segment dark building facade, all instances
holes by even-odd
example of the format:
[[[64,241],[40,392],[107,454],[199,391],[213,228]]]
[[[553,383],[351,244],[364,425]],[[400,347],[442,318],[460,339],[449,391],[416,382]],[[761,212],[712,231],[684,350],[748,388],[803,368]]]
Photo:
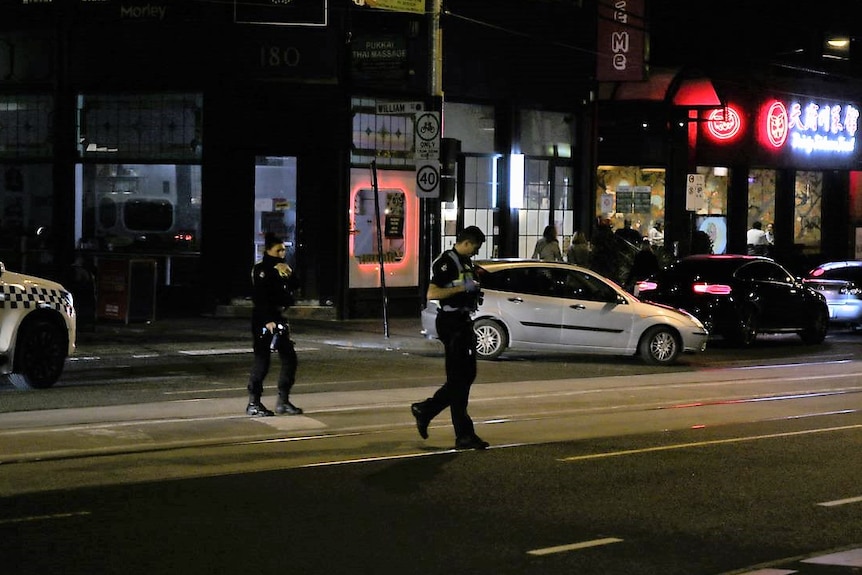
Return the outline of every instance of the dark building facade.
[[[687,63],[677,69],[655,97],[637,91],[661,78],[655,62],[642,82],[597,82],[597,3],[551,0],[401,1],[399,11],[373,8],[356,0],[319,0],[287,3],[178,1],[139,3],[115,0],[0,0],[0,257],[9,268],[64,279],[73,262],[95,266],[108,261],[152,261],[156,267],[159,311],[204,312],[249,296],[249,270],[262,251],[263,233],[272,230],[287,239],[290,261],[303,280],[301,300],[333,309],[334,318],[378,316],[384,303],[397,315],[418,314],[432,257],[453,243],[457,229],[476,223],[489,235],[481,257],[528,257],[545,225],[556,225],[565,245],[576,231],[591,232],[599,218],[618,222],[630,215],[645,229],[655,219],[666,220],[668,244],[681,243],[709,216],[722,216],[729,248],[734,251],[752,216],[749,205],[770,212],[787,253],[799,246],[807,256],[845,255],[854,230],[858,155],[793,157],[757,152],[754,132],[747,131],[731,146],[708,139],[706,115],[717,107],[673,99],[698,76]],[[854,105],[847,89],[797,73],[740,90],[737,82],[710,69],[703,74],[721,98],[721,110],[735,102],[750,126],[769,90],[812,95],[821,106]],[[795,202],[800,170],[809,186],[820,186],[822,202],[820,236],[797,239]],[[687,177],[701,172],[713,203],[687,210]],[[448,167],[443,183],[425,195],[418,168],[424,163],[439,166],[437,155]],[[107,320],[123,316],[116,301],[102,301],[97,312]],[[427,126],[440,138],[424,159],[419,150]],[[774,192],[753,188],[752,178],[769,178]],[[105,292],[130,278],[102,276]],[[817,219],[810,213],[801,228],[811,232]]]

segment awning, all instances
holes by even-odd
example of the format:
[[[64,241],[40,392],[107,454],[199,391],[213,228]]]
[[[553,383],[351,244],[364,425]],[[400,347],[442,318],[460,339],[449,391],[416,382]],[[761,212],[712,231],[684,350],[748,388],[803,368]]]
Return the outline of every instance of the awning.
[[[640,82],[620,82],[610,83],[600,88],[600,99],[602,94],[607,94],[606,100],[617,101],[640,101],[663,102],[676,107],[703,110],[721,108],[726,105],[719,96],[711,79],[697,72],[668,69],[650,69],[647,80]]]

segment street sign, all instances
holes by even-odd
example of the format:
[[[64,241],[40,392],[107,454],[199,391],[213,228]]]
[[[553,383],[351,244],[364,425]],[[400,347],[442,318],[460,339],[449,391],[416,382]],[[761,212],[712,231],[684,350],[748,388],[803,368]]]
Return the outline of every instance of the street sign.
[[[441,124],[439,112],[420,112],[415,115],[414,137],[415,157],[416,161],[423,160],[439,160],[440,154]]]
[[[706,202],[704,193],[705,183],[705,176],[702,174],[688,174],[687,179],[686,210],[691,211],[698,211],[706,207]]]
[[[416,165],[416,193],[418,198],[435,198],[439,197],[440,189],[440,169],[439,162],[435,161]]]
[[[424,102],[384,102],[376,104],[376,113],[379,115],[390,115],[401,114],[406,115],[418,113],[424,110]]]

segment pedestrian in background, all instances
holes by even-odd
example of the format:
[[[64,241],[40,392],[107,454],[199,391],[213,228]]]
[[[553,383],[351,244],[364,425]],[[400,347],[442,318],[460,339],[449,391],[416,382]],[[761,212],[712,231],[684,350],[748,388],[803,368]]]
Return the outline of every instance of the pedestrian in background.
[[[643,237],[640,232],[633,229],[631,220],[627,219],[624,219],[623,227],[618,229],[614,232],[617,236],[634,246],[639,247]]]
[[[449,407],[456,440],[455,445],[456,449],[486,449],[489,444],[476,435],[473,422],[467,411],[470,389],[476,375],[476,338],[471,314],[477,309],[481,298],[480,285],[471,257],[477,254],[485,239],[484,233],[477,226],[468,226],[458,235],[454,247],[443,252],[432,264],[432,275],[426,295],[428,300],[440,300],[436,321],[437,335],[444,345],[446,381],[431,398],[411,405],[411,412],[415,419],[419,434],[425,440],[428,436],[428,425],[440,412]]]
[[[759,221],[754,221],[747,233],[747,255],[754,255],[765,256],[767,253],[767,241],[766,234],[762,229],[762,223]]]
[[[655,248],[660,248],[664,246],[664,238],[663,223],[661,220],[657,220],[652,227],[648,230],[648,238],[651,244]]]
[[[637,282],[644,280],[658,272],[660,268],[657,256],[653,251],[652,246],[648,239],[643,238],[641,244],[639,252],[635,255],[626,284],[627,291],[633,293]]]
[[[590,249],[585,234],[581,231],[577,231],[573,238],[572,242],[567,251],[566,258],[568,263],[574,264],[584,267],[588,267],[590,263]]]
[[[281,365],[277,386],[278,390],[276,413],[294,415],[304,413],[301,409],[292,404],[289,399],[290,390],[294,384],[298,363],[294,343],[290,338],[290,327],[282,313],[294,303],[293,296],[296,281],[293,271],[285,261],[286,249],[282,239],[268,232],[265,237],[264,256],[252,269],[252,295],[253,305],[251,326],[253,341],[254,361],[248,384],[249,398],[246,413],[251,416],[271,416],[275,414],[261,403],[264,380],[269,371],[272,353],[277,352]]]
[[[563,261],[562,255],[557,235],[556,226],[550,225],[545,227],[543,233],[543,237],[538,240],[535,246],[531,258],[543,261],[558,262]]]
[[[774,257],[774,246],[775,242],[774,231],[774,227],[773,223],[769,223],[766,227],[765,234],[767,246],[766,247],[766,255],[770,257]]]

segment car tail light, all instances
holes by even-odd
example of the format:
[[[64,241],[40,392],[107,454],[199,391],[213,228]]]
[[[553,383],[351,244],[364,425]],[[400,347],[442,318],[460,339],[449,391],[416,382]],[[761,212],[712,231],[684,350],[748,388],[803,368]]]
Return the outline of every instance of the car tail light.
[[[818,277],[822,275],[826,271],[821,268],[818,268],[809,273],[811,277]]]
[[[691,286],[694,292],[701,295],[729,295],[732,290],[731,286],[724,284],[695,283]]]
[[[643,280],[645,281],[639,281],[636,285],[637,293],[642,293],[646,291],[650,291],[658,289],[658,284],[653,281],[649,281]]]

